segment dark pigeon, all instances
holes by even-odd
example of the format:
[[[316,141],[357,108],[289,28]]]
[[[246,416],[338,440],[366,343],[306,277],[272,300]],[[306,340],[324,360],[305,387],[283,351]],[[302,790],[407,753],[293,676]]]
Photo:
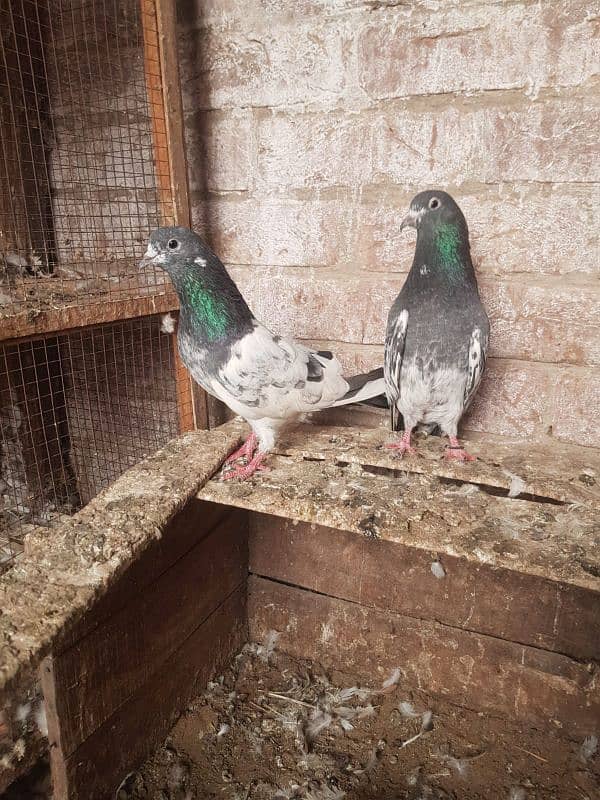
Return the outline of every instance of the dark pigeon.
[[[243,456],[249,463],[226,472],[224,477],[247,478],[262,467],[266,455],[274,445],[278,432],[285,423],[308,412],[361,401],[381,394],[386,388],[381,370],[348,381],[343,377],[341,365],[330,351],[313,351],[291,339],[276,335],[256,320],[238,289],[220,260],[194,232],[184,227],[160,228],[152,234],[142,264],[156,264],[167,270],[180,301],[180,312],[177,338],[181,358],[196,382],[249,422],[252,432],[242,447],[229,458],[230,466]]]
[[[411,433],[419,424],[432,429],[436,426],[450,439],[445,456],[462,461],[474,460],[460,445],[457,438],[460,419],[474,397],[484,371],[489,335],[489,320],[480,299],[470,251],[467,223],[459,207],[450,195],[440,190],[423,191],[413,199],[401,227],[410,226],[417,228],[416,249],[412,267],[404,285],[389,313],[386,335],[384,372],[393,430],[399,430],[402,416],[404,432],[399,442],[389,446],[403,454],[416,452],[411,445]]]

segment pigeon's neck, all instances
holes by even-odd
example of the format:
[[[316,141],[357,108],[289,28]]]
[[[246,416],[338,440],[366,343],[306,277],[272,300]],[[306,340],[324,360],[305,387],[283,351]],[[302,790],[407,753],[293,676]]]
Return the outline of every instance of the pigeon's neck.
[[[193,335],[196,340],[211,344],[240,336],[252,329],[252,315],[235,284],[223,268],[223,274],[215,275],[206,270],[200,275],[196,269],[186,269],[173,281],[180,300],[180,323],[185,330]]]
[[[468,234],[459,224],[451,222],[441,222],[433,228],[424,232],[418,237],[413,266],[413,270],[415,279],[425,284],[437,283],[449,288],[466,287],[476,285],[475,275],[471,259]]]

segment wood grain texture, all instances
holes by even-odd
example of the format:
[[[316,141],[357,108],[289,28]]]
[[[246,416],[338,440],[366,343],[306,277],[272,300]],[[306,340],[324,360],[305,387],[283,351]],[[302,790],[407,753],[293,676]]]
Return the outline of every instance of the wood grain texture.
[[[507,569],[499,569],[446,554],[438,562],[438,554],[397,542],[365,538],[362,534],[253,513],[250,517],[250,569],[253,573],[342,599],[428,621],[433,621],[564,654],[574,658],[600,660],[600,593]],[[432,571],[433,564],[441,565],[442,577],[437,577]]]
[[[278,647],[299,658],[313,658],[332,668],[342,669],[357,676],[368,686],[377,687],[397,666],[401,671],[400,688],[416,688],[448,698],[454,703],[547,727],[549,722],[569,734],[586,735],[595,728],[600,710],[600,696],[594,669],[561,655],[454,628],[431,621],[416,620],[396,613],[367,607],[261,578],[251,577],[249,584],[249,608],[250,636],[253,641],[262,641],[269,630],[279,630]]]
[[[51,756],[55,800],[112,800],[116,790],[126,775],[143,761],[166,735],[179,714],[195,693],[204,687],[209,679],[219,672],[239,650],[247,638],[246,589],[243,584],[233,592],[171,655],[140,689],[134,694],[70,756],[65,756],[59,740],[52,739]],[[52,664],[46,664],[47,676],[51,680]]]
[[[133,694],[161,669],[170,656],[234,589],[247,579],[247,539],[243,514],[228,515],[194,547],[148,585],[139,589],[128,580],[129,602],[71,647],[53,657],[54,709],[59,721],[62,751],[66,755],[71,754]]]

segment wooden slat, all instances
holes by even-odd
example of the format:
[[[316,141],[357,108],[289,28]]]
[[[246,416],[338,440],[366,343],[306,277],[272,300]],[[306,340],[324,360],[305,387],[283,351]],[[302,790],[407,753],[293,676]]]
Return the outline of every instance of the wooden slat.
[[[570,507],[495,496],[482,491],[465,494],[461,485],[448,485],[435,476],[413,473],[405,475],[375,474],[352,463],[346,465],[279,456],[269,458],[270,471],[244,483],[210,480],[197,496],[201,499],[361,534],[367,537],[393,541],[437,555],[443,559],[445,555],[463,558],[474,564],[484,564],[600,592],[600,558],[598,512],[578,506]],[[339,452],[339,461],[351,461],[352,454],[349,450]],[[311,445],[307,430],[307,449]]]
[[[239,650],[247,638],[246,587],[242,586],[233,592],[211,616],[196,629],[135,694],[131,696],[71,755],[65,757],[57,731],[50,726],[51,756],[55,800],[111,800],[124,777],[141,763],[167,734],[173,723],[192,697],[206,685],[207,681],[221,670]],[[49,659],[44,667],[46,685],[53,683],[53,664]],[[52,694],[50,690],[47,695],[51,719],[55,717]]]
[[[29,310],[7,317],[0,316],[0,341],[7,343],[20,338],[41,338],[49,332],[61,333],[84,327],[177,310],[179,304],[176,294],[170,289],[163,294],[141,297],[124,295],[117,299],[108,294],[103,298],[81,305],[37,311],[33,313]]]
[[[128,603],[71,647],[53,658],[55,712],[59,721],[62,752],[65,756],[71,754],[164,664],[170,656],[193,631],[247,576],[247,539],[243,516],[239,512],[225,517],[212,532],[156,579],[153,584],[138,591],[128,582],[133,591]]]
[[[547,727],[550,721],[569,735],[585,736],[595,729],[600,713],[599,689],[593,673],[586,665],[563,656],[431,622],[417,620],[252,576],[249,583],[249,616],[251,641],[262,641],[270,629],[280,632],[276,646],[297,657],[315,659],[329,667],[351,670],[367,685],[377,687],[396,667],[401,670],[400,684],[404,692],[419,688],[448,698],[454,703]]]
[[[441,560],[444,577],[436,577],[431,570],[437,555],[399,542],[367,539],[360,534],[253,513],[250,518],[250,569],[253,573],[368,606],[396,612],[417,619],[442,622],[448,625],[564,654],[574,658],[600,660],[600,593],[507,569],[498,569],[486,564],[478,564],[446,554]]]

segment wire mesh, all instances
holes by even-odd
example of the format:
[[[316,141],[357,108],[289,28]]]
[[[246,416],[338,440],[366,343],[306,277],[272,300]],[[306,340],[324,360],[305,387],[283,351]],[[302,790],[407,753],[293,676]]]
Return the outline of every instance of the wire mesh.
[[[0,350],[0,572],[22,551],[23,536],[35,526],[51,526],[80,507],[127,469],[177,435],[179,422],[175,380],[175,364],[171,336],[161,333],[161,317],[153,316],[81,329],[36,340],[4,345]]]
[[[141,272],[138,263],[148,232],[173,216],[168,155],[164,140],[165,123],[156,14],[152,0],[0,0],[0,316],[130,298],[165,293],[167,285],[163,271],[150,267]]]
[[[128,468],[178,433],[182,412],[191,417],[191,399],[183,389],[172,336],[161,333],[159,316],[140,317],[151,304],[141,302],[168,292],[169,285],[161,269],[137,267],[151,229],[174,220],[175,205],[172,189],[155,0],[0,0],[0,573],[22,551],[24,535],[34,526],[50,526],[79,508]],[[127,313],[115,311],[120,300],[127,300]],[[51,321],[36,328],[40,314]],[[78,327],[92,321],[102,323],[91,327]],[[166,306],[152,303],[153,311]],[[134,319],[116,322],[125,315]]]

